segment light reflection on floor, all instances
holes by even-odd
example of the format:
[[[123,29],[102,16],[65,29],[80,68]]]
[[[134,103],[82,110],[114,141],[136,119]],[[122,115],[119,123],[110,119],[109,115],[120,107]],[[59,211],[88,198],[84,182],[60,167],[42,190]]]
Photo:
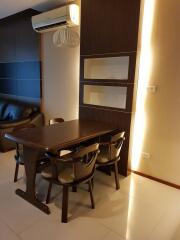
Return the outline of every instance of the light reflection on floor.
[[[13,177],[15,165],[13,158],[13,152],[4,154],[0,154],[0,240],[58,240],[69,240],[73,239],[78,240],[157,240],[180,240],[180,191],[158,183],[133,174],[126,178],[120,177],[121,189],[118,191],[115,190],[114,176],[108,176],[96,171],[94,193],[96,205],[96,209],[92,210],[90,207],[90,200],[86,185],[82,185],[78,190],[78,194],[70,192],[69,201],[69,224],[63,224],[60,222],[61,208],[61,187],[53,187],[52,201],[49,205],[51,211],[51,215],[46,215],[19,197],[14,192],[16,188],[25,188],[24,180],[20,179],[15,185],[13,182]],[[42,199],[44,199],[47,191],[47,184],[39,176],[37,179],[37,190]],[[23,176],[23,167],[20,171],[20,176]]]

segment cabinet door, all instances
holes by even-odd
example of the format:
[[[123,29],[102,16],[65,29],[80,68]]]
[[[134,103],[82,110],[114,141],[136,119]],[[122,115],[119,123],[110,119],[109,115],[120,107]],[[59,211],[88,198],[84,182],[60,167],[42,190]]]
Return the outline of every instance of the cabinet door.
[[[137,47],[138,29],[140,6],[140,0],[82,0],[81,21],[81,55],[101,54],[110,53],[125,52],[136,51]]]

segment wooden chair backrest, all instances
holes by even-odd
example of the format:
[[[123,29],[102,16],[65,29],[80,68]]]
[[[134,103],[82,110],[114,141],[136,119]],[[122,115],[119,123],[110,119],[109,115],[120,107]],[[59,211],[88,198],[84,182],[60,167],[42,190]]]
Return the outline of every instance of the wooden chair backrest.
[[[99,153],[99,145],[100,144],[96,143],[84,148],[73,154],[72,159],[73,157],[73,166],[74,176],[75,180],[77,180],[85,178],[93,174],[98,153]]]
[[[125,136],[125,132],[121,132],[116,134],[112,136],[111,137],[110,146],[109,150],[110,150],[109,156],[110,160],[115,160],[113,159],[119,158],[123,143],[125,139],[124,134]]]
[[[55,124],[64,122],[64,119],[62,118],[53,118],[55,119],[50,119],[49,121],[49,125],[54,125]]]

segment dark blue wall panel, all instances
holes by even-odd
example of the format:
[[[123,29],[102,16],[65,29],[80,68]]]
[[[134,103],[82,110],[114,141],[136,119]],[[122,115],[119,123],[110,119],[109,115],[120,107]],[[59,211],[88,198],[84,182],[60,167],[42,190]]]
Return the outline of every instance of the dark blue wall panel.
[[[19,62],[16,67],[17,69],[17,79],[30,79],[39,80],[40,78],[40,62]]]
[[[20,80],[18,81],[17,82],[17,95],[22,96],[24,96],[32,98],[40,98],[40,88],[39,81],[33,80],[29,80],[23,81],[25,80]]]
[[[6,94],[13,95],[24,98],[25,97],[32,99],[40,99],[41,95],[41,73],[40,50],[40,35],[33,31],[31,23],[31,16],[38,14],[33,10],[30,9],[10,17],[0,20],[0,85],[0,94]]]
[[[16,63],[0,63],[0,78],[16,78]]]
[[[17,83],[18,82],[14,81],[14,79],[9,78],[3,79],[4,78],[0,79],[0,93],[13,95],[17,95]]]

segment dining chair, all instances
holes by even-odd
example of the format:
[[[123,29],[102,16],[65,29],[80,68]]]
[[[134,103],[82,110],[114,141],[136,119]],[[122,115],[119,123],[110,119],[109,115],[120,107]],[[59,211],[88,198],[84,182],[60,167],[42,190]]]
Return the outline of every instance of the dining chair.
[[[68,220],[68,192],[69,187],[76,186],[81,183],[88,183],[89,187],[90,196],[91,202],[91,207],[95,209],[94,199],[92,189],[92,181],[94,174],[95,168],[95,164],[97,157],[99,153],[99,143],[94,144],[89,146],[81,149],[76,152],[71,153],[62,157],[58,155],[54,155],[53,153],[47,153],[46,156],[51,160],[51,166],[44,169],[41,174],[43,178],[49,181],[49,185],[47,197],[46,201],[47,205],[49,203],[52,186],[53,183],[63,186],[62,207],[62,212],[61,221],[66,224]]]
[[[49,120],[49,126],[61,123],[65,122],[66,121],[62,118],[53,118]],[[62,156],[67,154],[71,152],[71,149],[62,149],[64,150],[59,150],[58,152],[60,156]]]
[[[117,133],[111,136],[110,137],[110,141],[100,143],[99,150],[100,148],[100,152],[97,158],[96,165],[97,167],[102,166],[106,166],[110,167],[110,172],[111,170],[111,166],[114,166],[115,179],[116,187],[117,191],[120,187],[119,180],[118,165],[119,160],[120,162],[120,155],[123,143],[125,139],[124,134],[125,136],[125,132],[119,132],[121,133]]]
[[[54,118],[49,120],[49,125],[52,125],[65,122],[66,121],[62,118]],[[69,148],[71,149],[62,149],[58,151],[58,154],[61,156],[63,156],[73,151],[74,151],[74,147]],[[77,192],[77,187],[73,186],[72,189],[73,192]],[[77,146],[76,147],[77,149]]]
[[[49,125],[52,125],[64,122],[64,119],[62,118],[54,118],[49,120]]]
[[[23,146],[24,145],[16,143],[16,152],[14,157],[16,162],[14,178],[14,182],[17,182],[18,181],[18,177],[19,167],[20,165],[24,165],[23,147]],[[41,170],[43,165],[46,166],[48,166],[48,159],[46,157],[42,156],[41,156],[38,162],[37,171],[39,167],[39,171]],[[33,124],[25,124],[27,125],[19,126],[18,126],[13,129],[13,133],[15,131],[22,131],[27,129],[37,127]]]

